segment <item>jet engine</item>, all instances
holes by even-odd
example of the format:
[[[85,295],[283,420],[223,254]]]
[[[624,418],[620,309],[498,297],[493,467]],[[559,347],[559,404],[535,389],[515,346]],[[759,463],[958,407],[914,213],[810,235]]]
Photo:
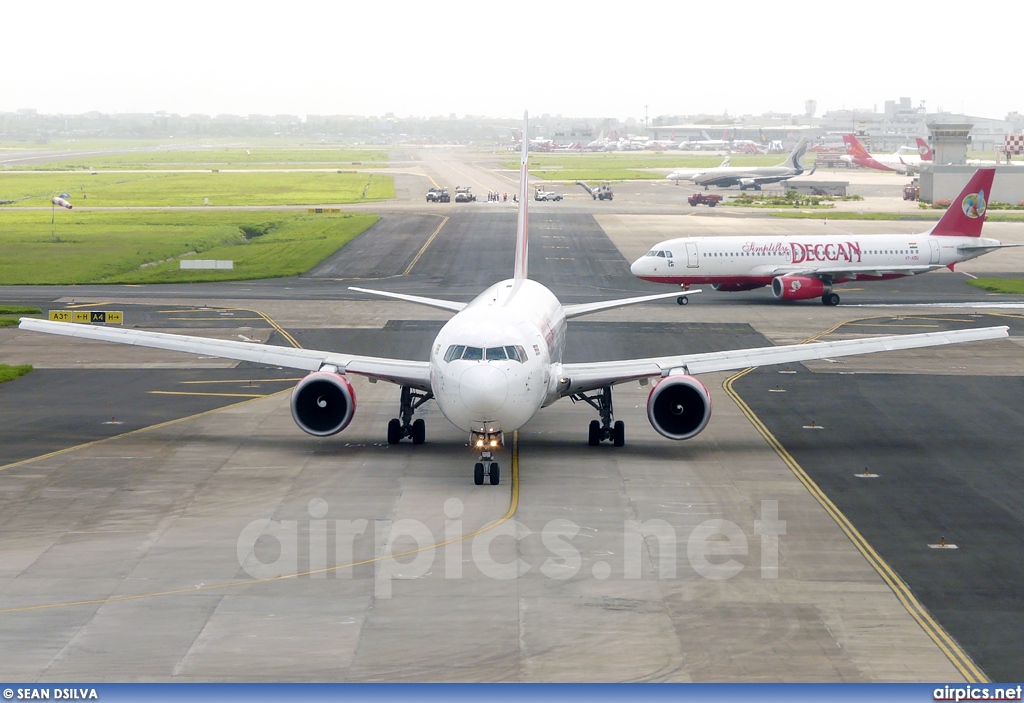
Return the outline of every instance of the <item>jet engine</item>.
[[[712,411],[712,400],[706,387],[699,380],[687,375],[671,375],[657,383],[650,393],[647,405],[648,418],[655,430],[665,437],[674,440],[684,440],[696,436],[708,425]]]
[[[354,414],[356,404],[355,393],[349,381],[343,374],[327,372],[313,372],[304,377],[296,386],[291,396],[291,409],[294,421],[303,431],[316,436],[330,436],[343,430],[350,422]]]
[[[751,282],[747,282],[743,283],[720,283],[712,284],[712,289],[719,292],[737,292],[748,291],[762,287],[766,284]]]
[[[775,298],[785,300],[801,300],[821,297],[831,289],[818,278],[802,276],[777,276],[772,281],[772,291]]]
[[[754,188],[760,190],[756,180],[748,178],[743,178],[738,181],[741,190],[745,190],[748,188]]]

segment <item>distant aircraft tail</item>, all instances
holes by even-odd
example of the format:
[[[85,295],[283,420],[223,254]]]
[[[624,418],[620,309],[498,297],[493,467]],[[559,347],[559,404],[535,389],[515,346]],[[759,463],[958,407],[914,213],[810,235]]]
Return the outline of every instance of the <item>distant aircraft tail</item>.
[[[929,234],[936,236],[956,236],[979,237],[985,220],[995,172],[994,168],[979,168],[958,196],[953,199],[950,206]]]
[[[703,139],[707,141],[711,141],[711,138],[705,130],[701,130],[701,134]]]
[[[527,278],[528,243],[528,205],[529,201],[528,192],[528,112],[524,112],[524,122],[521,155],[521,180],[519,192],[519,206],[517,224],[516,254],[514,270],[514,279],[519,280]]]
[[[801,160],[807,150],[808,140],[804,136],[798,143],[787,159],[780,165],[787,166],[795,171],[800,172],[804,171]]]
[[[933,161],[934,155],[932,150],[925,140],[923,138],[917,137],[916,141],[921,159],[923,161]]]
[[[843,140],[845,145],[847,154],[856,158],[871,158],[870,155],[854,134],[848,134],[843,136]]]

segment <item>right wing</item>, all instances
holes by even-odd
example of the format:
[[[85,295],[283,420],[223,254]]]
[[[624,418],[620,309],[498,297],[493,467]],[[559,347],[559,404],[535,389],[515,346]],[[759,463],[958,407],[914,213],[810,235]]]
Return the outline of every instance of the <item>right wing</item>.
[[[19,329],[84,339],[133,345],[278,366],[315,372],[325,365],[336,366],[339,371],[361,375],[375,380],[379,379],[425,391],[431,391],[429,362],[362,356],[246,342],[222,340],[193,336],[48,321],[31,318],[20,318]]]
[[[419,296],[349,286],[349,290],[387,297],[425,305],[455,312],[461,311],[468,304],[459,302]]]
[[[562,396],[585,392],[629,381],[669,375],[674,372],[693,375],[753,367],[886,351],[901,350],[1008,337],[1008,326],[991,327],[907,335],[887,336],[804,344],[799,344],[630,360],[563,364],[560,373],[560,392]]]

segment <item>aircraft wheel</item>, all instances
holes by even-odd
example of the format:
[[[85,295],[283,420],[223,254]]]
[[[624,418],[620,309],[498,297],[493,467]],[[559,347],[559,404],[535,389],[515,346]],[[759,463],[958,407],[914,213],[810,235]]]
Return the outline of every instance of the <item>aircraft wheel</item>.
[[[620,420],[615,422],[613,426],[613,442],[615,447],[620,447],[624,446],[625,438],[624,422]]]
[[[677,304],[683,306],[687,305],[689,301],[687,296],[680,296],[678,297],[677,298]]]
[[[599,420],[592,420],[589,425],[589,433],[588,442],[589,446],[598,446],[601,439],[601,426]]]
[[[395,444],[399,443],[402,437],[402,429],[400,421],[397,419],[391,419],[388,424],[387,431],[387,440],[388,444]]]
[[[488,472],[491,485],[498,485],[500,480],[500,468],[497,462],[490,463]]]
[[[477,462],[474,467],[474,483],[478,486],[483,485],[484,481],[484,466],[482,462]]]
[[[423,419],[418,419],[413,422],[411,430],[413,444],[418,445],[423,444],[425,440],[425,423]]]
[[[831,306],[835,306],[839,304],[840,298],[838,294],[834,293],[829,293],[822,296],[822,301],[824,305]]]

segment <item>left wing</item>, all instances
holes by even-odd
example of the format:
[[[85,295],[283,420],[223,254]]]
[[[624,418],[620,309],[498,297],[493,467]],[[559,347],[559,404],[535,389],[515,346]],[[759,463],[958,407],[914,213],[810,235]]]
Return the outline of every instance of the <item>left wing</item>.
[[[431,391],[429,362],[423,361],[403,360],[353,355],[256,343],[213,339],[203,337],[84,325],[26,318],[20,318],[19,329],[77,338],[147,347],[265,364],[309,371],[315,371],[326,365],[336,367],[340,371],[409,386],[426,391]]]
[[[570,319],[582,315],[613,308],[683,295],[687,296],[702,293],[699,289],[664,293],[629,298],[570,305],[564,305],[563,309],[566,319]]]
[[[562,364],[559,375],[561,395],[566,396],[634,380],[683,373],[692,375],[760,366],[887,351],[910,349],[1008,337],[1008,326],[990,327],[919,334],[873,337],[859,339],[734,350],[696,354],[615,361]]]

